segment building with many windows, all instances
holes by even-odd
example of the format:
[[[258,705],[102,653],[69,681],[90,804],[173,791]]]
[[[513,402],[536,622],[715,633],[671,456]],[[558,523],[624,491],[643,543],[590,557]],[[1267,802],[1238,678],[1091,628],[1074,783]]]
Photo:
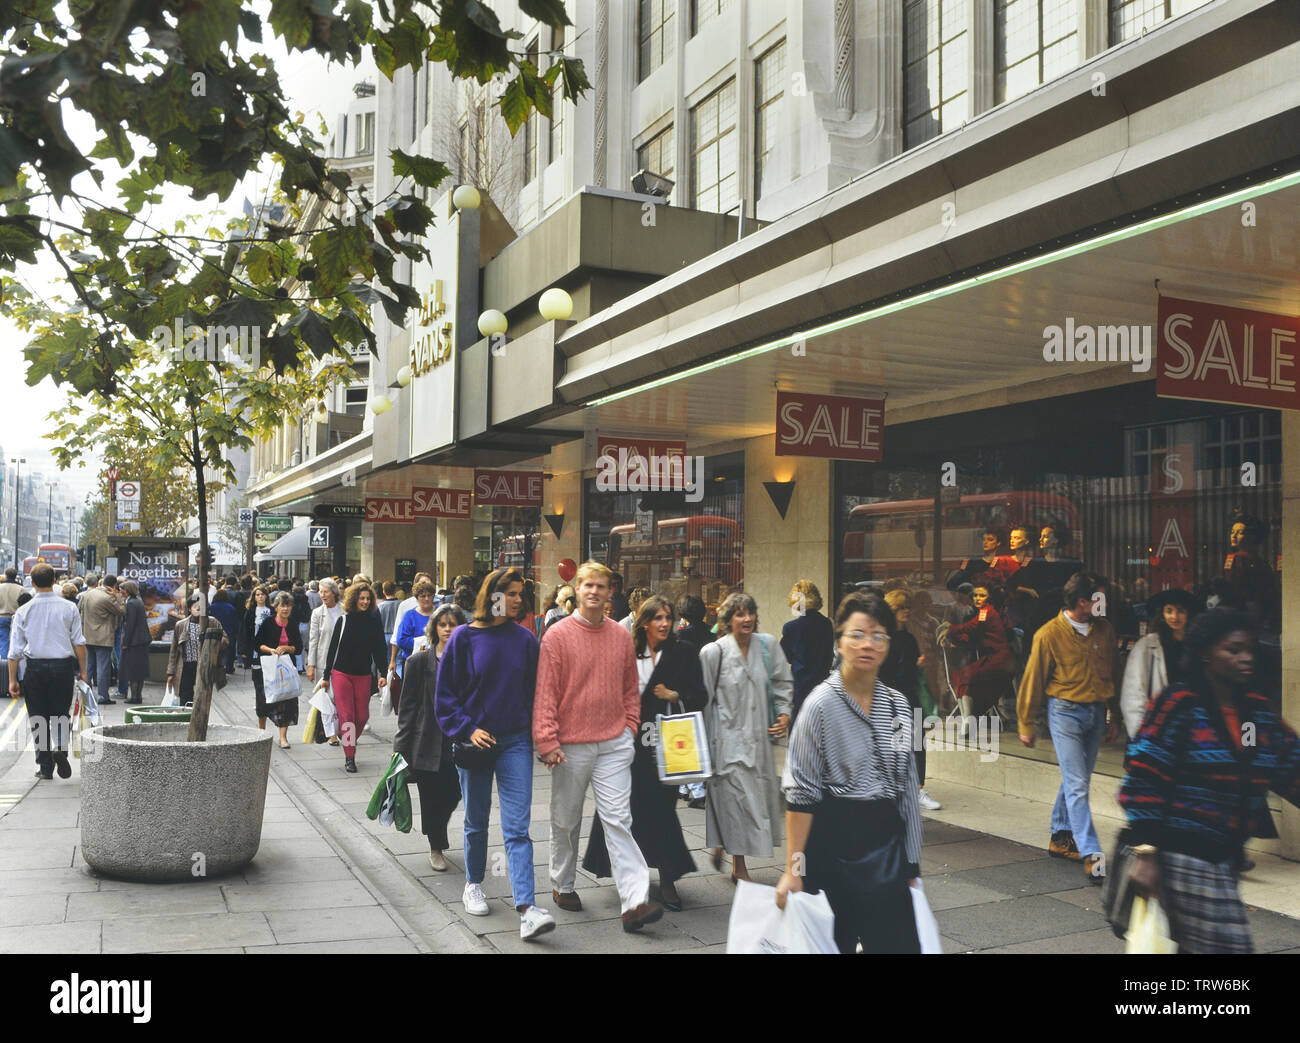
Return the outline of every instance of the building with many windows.
[[[549,590],[564,559],[604,558],[632,585],[701,596],[712,606],[740,586],[757,597],[766,630],[779,630],[792,581],[811,577],[831,601],[852,588],[905,586],[941,616],[953,606],[952,569],[980,554],[986,529],[1003,542],[1020,529],[1050,552],[1106,575],[1117,628],[1131,642],[1144,628],[1145,595],[1173,586],[1248,602],[1263,631],[1263,681],[1291,720],[1300,717],[1300,654],[1279,640],[1300,618],[1300,423],[1296,369],[1300,170],[1300,6],[1274,0],[783,0],[577,1],[572,29],[560,37],[495,4],[542,66],[557,48],[583,59],[594,90],[525,128],[511,141],[502,189],[459,211],[440,193],[430,259],[410,272],[426,303],[402,330],[379,323],[381,349],[370,383],[395,403],[334,457],[261,488],[265,504],[306,515],[359,509],[360,566],[381,579],[421,567],[444,577],[517,563]],[[433,149],[432,119],[474,103],[432,68],[379,86],[375,148]],[[931,765],[987,789],[1052,798],[1056,768],[1036,755]],[[656,489],[605,465],[621,453],[690,461]],[[1286,810],[1274,848],[1300,856],[1300,818]],[[1117,773],[1123,748],[1109,747],[1099,770]],[[572,309],[544,307],[550,289],[564,289]],[[1236,590],[1243,553],[1251,566],[1251,590]],[[375,171],[377,197],[393,185],[382,163]],[[1035,610],[1011,607],[1029,629]]]

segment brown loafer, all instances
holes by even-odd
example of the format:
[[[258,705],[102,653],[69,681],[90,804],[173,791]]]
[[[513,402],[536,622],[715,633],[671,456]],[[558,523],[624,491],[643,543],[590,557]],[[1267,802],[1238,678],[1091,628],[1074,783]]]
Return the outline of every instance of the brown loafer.
[[[582,910],[582,903],[580,898],[576,892],[563,893],[553,889],[553,895],[556,905],[561,909],[570,912],[577,912]]]
[[[1075,843],[1072,832],[1066,831],[1059,831],[1051,836],[1048,848],[1048,852],[1051,857],[1062,858],[1074,861],[1080,861],[1082,857]]]
[[[1100,886],[1104,883],[1106,875],[1106,864],[1105,857],[1100,854],[1092,854],[1083,859],[1084,871],[1089,883]]]
[[[660,920],[665,912],[663,906],[656,902],[647,901],[627,911],[622,914],[622,923],[624,931],[628,933],[639,931],[642,927]]]

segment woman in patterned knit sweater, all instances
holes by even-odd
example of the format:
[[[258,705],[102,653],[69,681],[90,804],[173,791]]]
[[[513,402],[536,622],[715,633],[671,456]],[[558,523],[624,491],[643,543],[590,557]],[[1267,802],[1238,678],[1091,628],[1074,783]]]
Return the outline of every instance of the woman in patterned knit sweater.
[[[1251,809],[1270,788],[1294,804],[1300,804],[1300,739],[1254,686],[1255,632],[1250,616],[1235,610],[1219,607],[1200,616],[1186,630],[1181,671],[1155,701],[1129,751],[1119,800],[1130,820],[1125,839],[1138,853],[1132,881],[1141,894],[1158,894],[1170,918],[1172,932],[1183,953],[1254,952],[1246,911],[1238,895],[1236,867],[1251,826]]]

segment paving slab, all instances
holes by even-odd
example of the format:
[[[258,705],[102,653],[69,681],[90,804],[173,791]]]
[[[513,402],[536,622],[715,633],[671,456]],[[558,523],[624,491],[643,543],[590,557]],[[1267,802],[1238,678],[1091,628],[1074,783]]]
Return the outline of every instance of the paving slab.
[[[1070,903],[1059,902],[1045,895],[1036,895],[1009,902],[1002,902],[937,911],[935,915],[942,935],[951,938],[968,949],[984,949],[1100,929],[1106,925],[1100,914],[1090,913]]]
[[[21,870],[0,874],[0,894],[6,897],[28,895],[55,894],[68,894],[78,892],[90,892],[99,890],[100,882],[78,868],[60,868],[56,869]]]
[[[487,934],[485,939],[497,950],[504,953],[600,953],[605,954],[673,952],[690,946],[695,941],[671,923],[663,920],[632,934],[624,932],[619,920],[569,924],[557,920],[557,930],[533,941],[524,941],[519,938],[517,916],[509,929]]]
[[[396,936],[386,936],[377,938],[340,941],[318,941],[262,946],[251,946],[241,951],[250,954],[286,955],[303,954],[348,954],[369,955],[392,954],[418,954],[419,950],[408,938]]]
[[[218,884],[211,881],[200,881],[192,885],[182,884],[179,889],[165,891],[152,885],[138,884],[125,889],[72,894],[68,898],[67,921],[72,922],[86,920],[115,920],[120,918],[173,917],[226,913],[227,908]]]
[[[1108,955],[1125,954],[1125,943],[1117,937],[1109,927],[1089,931],[1044,938],[980,950],[984,953],[1011,954],[1041,953],[1046,954],[1103,954]]]
[[[968,880],[951,875],[923,876],[923,888],[928,902],[933,912],[967,906],[986,904],[1009,899],[1004,893]]]
[[[378,904],[376,898],[360,883],[353,878],[309,883],[304,882],[269,884],[227,884],[222,887],[226,905],[232,912],[269,911],[352,907]]]
[[[27,870],[67,868],[72,867],[76,842],[43,843],[32,838],[30,834],[24,834],[21,840],[12,844],[0,843],[0,880],[9,870]]]
[[[59,799],[53,798],[29,804],[26,799],[0,818],[0,832],[19,830],[63,828],[77,828],[80,811],[80,798],[74,794],[69,797],[62,794]]]
[[[101,952],[101,922],[94,921],[79,923],[60,923],[32,926],[12,926],[0,927],[0,954],[96,954]]]
[[[302,942],[345,941],[358,938],[373,938],[405,935],[403,929],[379,906],[357,906],[353,907],[322,907],[311,909],[270,909],[264,914],[273,934],[275,944],[289,944]]]
[[[1019,897],[1063,891],[1075,891],[1086,881],[1080,864],[1054,859],[1036,860],[968,870],[952,874],[955,878],[984,886],[1009,897]]]
[[[923,847],[977,839],[986,835],[977,831],[959,826],[927,815],[923,815]]]
[[[47,893],[14,897],[0,898],[0,923],[8,927],[20,927],[45,924],[55,924],[64,922],[68,899],[68,895],[60,893]]]
[[[1025,846],[1010,843],[990,837],[980,837],[976,839],[950,842],[922,849],[921,868],[923,875],[937,875],[973,869],[1041,859],[1042,855]]]
[[[262,913],[227,913],[217,914],[130,917],[102,920],[102,949],[103,953],[177,952],[257,945],[271,945],[276,941]]]
[[[259,851],[253,862],[242,871],[243,880],[250,884],[298,882],[304,884],[334,880],[354,880],[355,876],[345,862],[337,856],[297,858],[283,852],[272,854]]]

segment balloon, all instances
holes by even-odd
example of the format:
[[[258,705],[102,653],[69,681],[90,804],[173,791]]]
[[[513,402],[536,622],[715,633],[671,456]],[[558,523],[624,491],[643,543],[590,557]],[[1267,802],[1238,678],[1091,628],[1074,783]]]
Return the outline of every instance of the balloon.
[[[576,563],[571,559],[567,558],[560,561],[557,566],[558,573],[563,583],[570,583],[576,574],[577,568]]]

